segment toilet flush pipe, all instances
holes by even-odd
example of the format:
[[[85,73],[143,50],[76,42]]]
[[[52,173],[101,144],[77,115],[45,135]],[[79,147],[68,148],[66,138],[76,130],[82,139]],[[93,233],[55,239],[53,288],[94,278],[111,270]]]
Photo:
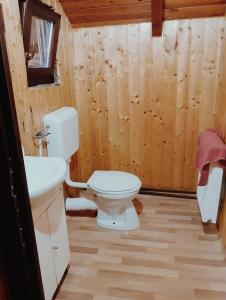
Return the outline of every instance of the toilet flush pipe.
[[[69,211],[87,210],[96,210],[97,208],[97,206],[94,201],[87,199],[83,197],[79,198],[67,198],[66,201],[66,210]]]
[[[43,155],[43,150],[42,139],[40,139],[42,138],[38,139],[38,151],[39,157],[42,157]]]
[[[70,161],[68,161],[67,164],[66,178],[65,181],[68,186],[76,188],[80,188],[85,189],[89,188],[88,184],[87,183],[75,182],[70,179]]]
[[[82,197],[78,198],[67,198],[65,204],[67,212],[68,211],[87,210],[96,210],[97,208],[97,206],[94,201],[84,198],[85,197]],[[68,186],[76,188],[81,188],[85,189],[89,188],[88,183],[74,182],[70,179],[70,161],[68,161],[67,164],[67,168],[65,181]]]

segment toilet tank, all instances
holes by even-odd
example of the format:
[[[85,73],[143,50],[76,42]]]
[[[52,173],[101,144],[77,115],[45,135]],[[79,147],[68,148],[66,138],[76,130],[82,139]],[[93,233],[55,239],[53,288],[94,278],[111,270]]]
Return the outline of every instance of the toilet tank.
[[[47,143],[48,156],[53,157],[60,157],[67,161],[79,148],[79,137],[78,120],[78,116],[77,112],[74,108],[70,107],[63,107],[44,116],[44,126],[49,126],[48,130],[49,134],[46,139]]]

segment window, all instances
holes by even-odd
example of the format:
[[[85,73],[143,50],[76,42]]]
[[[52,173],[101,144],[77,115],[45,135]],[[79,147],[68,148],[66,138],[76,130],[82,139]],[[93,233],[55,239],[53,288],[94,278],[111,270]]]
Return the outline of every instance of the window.
[[[25,51],[26,65],[27,70],[28,86],[34,86],[42,84],[50,84],[55,82],[55,68],[57,47],[61,16],[55,12],[51,7],[38,0],[28,0],[21,5],[21,10],[23,30],[24,47]]]

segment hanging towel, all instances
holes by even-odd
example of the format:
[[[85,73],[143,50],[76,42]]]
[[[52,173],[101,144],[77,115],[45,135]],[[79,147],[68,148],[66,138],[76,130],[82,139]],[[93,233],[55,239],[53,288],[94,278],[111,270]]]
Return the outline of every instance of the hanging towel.
[[[200,176],[198,184],[200,186],[204,186],[208,183],[209,165],[210,163],[219,162],[222,168],[226,168],[226,146],[223,142],[219,134],[216,130],[212,129],[207,129],[207,130],[200,134],[199,138],[198,139],[198,144],[196,166],[199,170],[200,172]]]

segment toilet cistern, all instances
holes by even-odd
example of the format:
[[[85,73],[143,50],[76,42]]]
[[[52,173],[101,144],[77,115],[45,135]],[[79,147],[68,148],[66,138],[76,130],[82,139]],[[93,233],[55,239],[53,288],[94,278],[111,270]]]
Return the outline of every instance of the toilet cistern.
[[[49,126],[49,135],[46,137],[47,143],[48,156],[62,157],[67,163],[67,173],[65,182],[72,187],[86,189],[91,189],[93,193],[98,197],[95,203],[91,200],[84,198],[68,198],[66,201],[66,209],[98,209],[97,218],[97,225],[105,228],[119,230],[132,230],[138,228],[140,224],[137,214],[132,201],[137,195],[141,186],[141,180],[136,176],[129,173],[118,171],[94,171],[87,183],[75,182],[71,181],[70,176],[70,160],[72,155],[78,151],[79,147],[79,134],[78,113],[73,107],[63,107],[44,116],[44,126]]]

